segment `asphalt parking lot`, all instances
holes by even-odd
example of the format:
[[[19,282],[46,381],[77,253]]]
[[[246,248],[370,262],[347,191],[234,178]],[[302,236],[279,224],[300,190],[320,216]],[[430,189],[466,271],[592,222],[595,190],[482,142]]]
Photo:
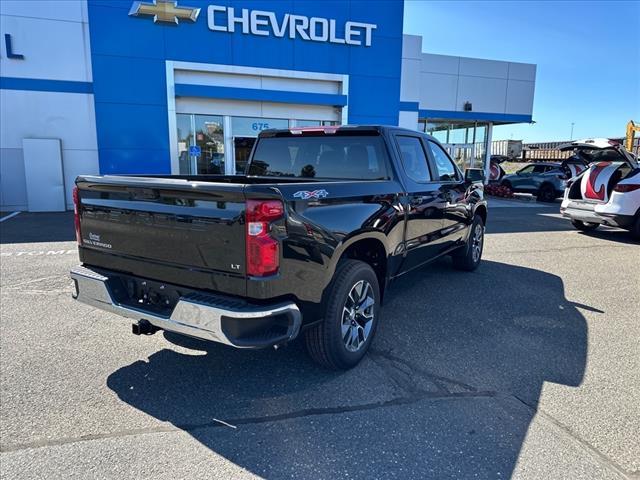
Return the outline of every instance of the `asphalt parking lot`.
[[[640,478],[640,247],[623,231],[607,229],[586,235],[573,230],[557,213],[557,208],[502,202],[502,208],[491,208],[483,265],[472,274],[453,271],[446,258],[407,276],[393,286],[372,351],[360,366],[348,372],[327,372],[313,365],[298,342],[280,350],[241,351],[160,333],[146,337],[133,336],[127,321],[72,302],[68,269],[77,263],[72,217],[68,214],[22,214],[1,223],[1,410],[0,477],[5,478],[386,478],[491,478],[562,479]]]

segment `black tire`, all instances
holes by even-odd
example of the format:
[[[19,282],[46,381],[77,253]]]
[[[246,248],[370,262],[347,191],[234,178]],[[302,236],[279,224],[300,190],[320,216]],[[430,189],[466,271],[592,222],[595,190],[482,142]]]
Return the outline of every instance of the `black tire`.
[[[484,223],[482,219],[479,215],[476,215],[473,222],[466,245],[458,250],[452,255],[453,265],[455,269],[466,271],[474,271],[480,265],[484,243]],[[477,237],[479,233],[479,247],[477,244]]]
[[[378,279],[372,268],[366,263],[355,260],[347,260],[340,263],[336,270],[326,303],[325,313],[323,321],[305,332],[305,342],[308,353],[315,362],[328,369],[341,370],[349,369],[357,365],[366,353],[371,343],[376,331],[380,313],[380,293]],[[371,297],[374,302],[371,307],[363,308],[361,312],[373,315],[366,337],[361,343],[360,325],[355,326],[354,321],[366,320],[365,314],[354,317],[350,321],[345,311],[352,304],[350,295],[360,282],[371,287]],[[356,345],[348,345],[351,330],[356,328],[359,345],[356,350],[352,350]],[[347,333],[343,335],[344,327],[348,328]],[[355,313],[359,310],[354,307]]]
[[[640,214],[637,214],[636,217],[635,221],[630,231],[631,235],[634,240],[636,240],[640,241]]]
[[[577,229],[581,231],[587,232],[595,230],[599,227],[599,224],[595,223],[584,222],[579,220],[571,220],[572,225]]]
[[[554,202],[557,197],[556,196],[555,188],[549,184],[542,184],[537,193],[537,201],[542,202]]]

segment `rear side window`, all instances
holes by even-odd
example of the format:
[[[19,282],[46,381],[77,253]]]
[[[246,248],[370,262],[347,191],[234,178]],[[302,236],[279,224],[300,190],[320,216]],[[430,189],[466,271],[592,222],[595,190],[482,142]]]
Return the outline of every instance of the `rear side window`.
[[[359,135],[337,136],[292,136],[259,138],[248,174],[260,176],[279,176],[304,178],[359,179],[372,180],[388,178],[387,163],[387,153],[382,137]]]
[[[459,180],[458,172],[453,162],[444,150],[437,144],[429,140],[428,144],[433,155],[438,173],[439,181],[454,181]]]
[[[396,137],[404,169],[408,177],[417,182],[424,182],[432,180],[428,167],[427,158],[419,138],[408,136],[398,136]]]
[[[588,162],[605,161],[621,161],[621,156],[615,150],[611,149],[604,149],[598,150],[595,149],[591,150],[581,150],[580,153],[587,158]]]

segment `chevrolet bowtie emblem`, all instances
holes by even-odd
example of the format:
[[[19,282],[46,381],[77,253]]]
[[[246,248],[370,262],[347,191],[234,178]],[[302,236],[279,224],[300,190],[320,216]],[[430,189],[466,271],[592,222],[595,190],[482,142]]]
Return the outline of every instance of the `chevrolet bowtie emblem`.
[[[186,7],[177,7],[177,1],[169,0],[154,0],[150,3],[148,2],[134,1],[128,15],[136,17],[140,16],[145,17],[152,16],[154,23],[162,23],[175,25],[179,24],[179,20],[184,20],[192,22],[196,21],[200,12],[200,8]]]

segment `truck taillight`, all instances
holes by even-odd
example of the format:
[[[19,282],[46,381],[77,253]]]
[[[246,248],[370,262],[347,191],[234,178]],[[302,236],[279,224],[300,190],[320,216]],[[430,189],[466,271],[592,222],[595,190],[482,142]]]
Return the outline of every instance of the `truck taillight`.
[[[281,201],[275,200],[247,200],[246,207],[246,242],[247,274],[253,276],[265,276],[272,275],[278,272],[279,264],[279,241],[270,235],[270,224],[284,216],[284,207]]]
[[[626,193],[634,191],[638,189],[640,189],[640,184],[618,184],[614,187],[614,191],[617,192],[622,193]]]
[[[79,213],[80,209],[80,201],[79,194],[77,186],[73,188],[73,195],[72,193],[73,198],[74,208],[74,221],[77,244],[80,245],[82,244],[82,241],[80,225],[80,217]]]

